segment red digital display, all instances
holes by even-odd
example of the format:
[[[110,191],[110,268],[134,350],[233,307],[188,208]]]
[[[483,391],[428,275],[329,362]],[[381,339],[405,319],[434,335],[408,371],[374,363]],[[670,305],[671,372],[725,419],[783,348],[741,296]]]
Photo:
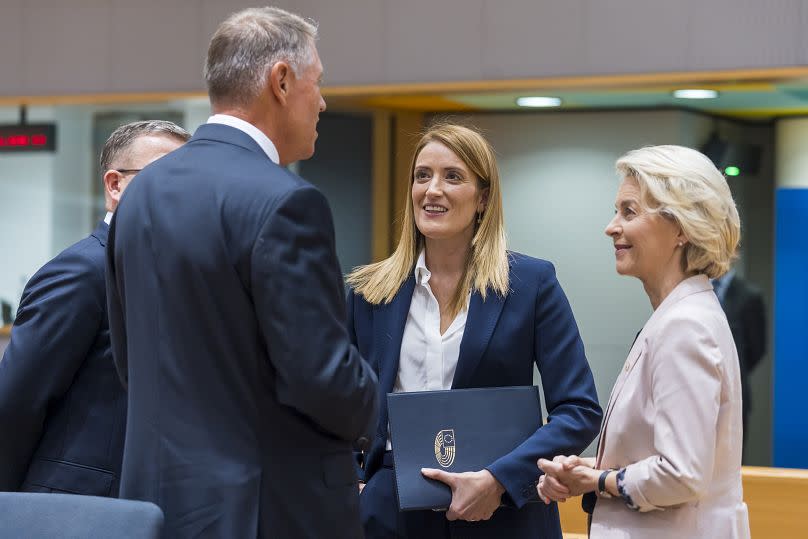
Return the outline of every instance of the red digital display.
[[[0,125],[0,153],[22,152],[55,151],[56,148],[55,143],[56,133],[55,124],[17,124],[15,125]]]

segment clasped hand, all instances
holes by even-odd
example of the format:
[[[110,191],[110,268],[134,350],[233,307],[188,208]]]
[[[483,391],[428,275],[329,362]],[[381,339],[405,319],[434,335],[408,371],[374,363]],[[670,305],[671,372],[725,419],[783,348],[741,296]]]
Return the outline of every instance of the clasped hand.
[[[600,472],[594,468],[595,462],[593,458],[582,458],[578,456],[557,456],[551,461],[544,459],[538,459],[538,466],[545,473],[540,478],[537,487],[539,497],[548,505],[551,501],[564,502],[568,498],[596,490]]]
[[[420,471],[425,477],[443,482],[451,488],[452,494],[451,504],[446,513],[446,518],[451,521],[458,520],[473,521],[489,520],[501,503],[501,498],[505,490],[501,483],[487,470],[483,470],[476,472],[452,473],[437,469],[425,468]]]

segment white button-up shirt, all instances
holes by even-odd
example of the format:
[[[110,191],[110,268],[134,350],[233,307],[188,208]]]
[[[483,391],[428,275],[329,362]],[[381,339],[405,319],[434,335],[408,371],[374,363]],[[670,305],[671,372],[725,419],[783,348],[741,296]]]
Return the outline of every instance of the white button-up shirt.
[[[458,314],[444,333],[440,334],[440,307],[429,285],[431,274],[425,263],[425,252],[421,251],[414,271],[416,282],[410,308],[403,333],[398,372],[392,392],[401,392],[447,390],[451,388],[459,357],[460,346],[464,333],[468,311],[467,306]],[[391,448],[388,437],[387,449]]]

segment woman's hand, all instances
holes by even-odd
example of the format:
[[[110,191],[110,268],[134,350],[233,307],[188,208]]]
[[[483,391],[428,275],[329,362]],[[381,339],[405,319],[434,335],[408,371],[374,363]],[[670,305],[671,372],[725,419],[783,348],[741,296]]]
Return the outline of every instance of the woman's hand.
[[[578,495],[596,490],[600,471],[593,468],[594,464],[594,459],[575,456],[556,456],[552,462],[545,459],[539,459],[538,466],[546,474],[540,478],[538,490],[540,497],[547,503],[551,501],[564,501],[569,497]]]
[[[546,505],[553,501],[558,502],[565,502],[570,495],[570,490],[558,480],[558,479],[547,474],[543,474],[539,479],[539,482],[537,486],[537,490],[540,498]]]
[[[445,517],[451,521],[458,520],[473,521],[488,520],[501,504],[501,498],[506,489],[501,484],[487,469],[476,472],[452,473],[437,469],[425,468],[420,471],[425,477],[443,482],[451,488],[452,494],[452,500]]]

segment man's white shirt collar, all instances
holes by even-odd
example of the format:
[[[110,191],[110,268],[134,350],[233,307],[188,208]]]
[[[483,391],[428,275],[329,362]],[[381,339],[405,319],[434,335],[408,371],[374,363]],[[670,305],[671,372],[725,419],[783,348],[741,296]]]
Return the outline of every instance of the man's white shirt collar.
[[[256,127],[248,122],[234,116],[222,114],[213,114],[206,122],[210,124],[220,124],[227,125],[240,130],[250,136],[262,149],[266,154],[274,163],[279,164],[279,154],[273,142],[261,131]]]
[[[112,224],[111,223],[111,220],[113,216],[113,213],[111,212],[107,212],[104,218],[104,222],[108,225]]]

